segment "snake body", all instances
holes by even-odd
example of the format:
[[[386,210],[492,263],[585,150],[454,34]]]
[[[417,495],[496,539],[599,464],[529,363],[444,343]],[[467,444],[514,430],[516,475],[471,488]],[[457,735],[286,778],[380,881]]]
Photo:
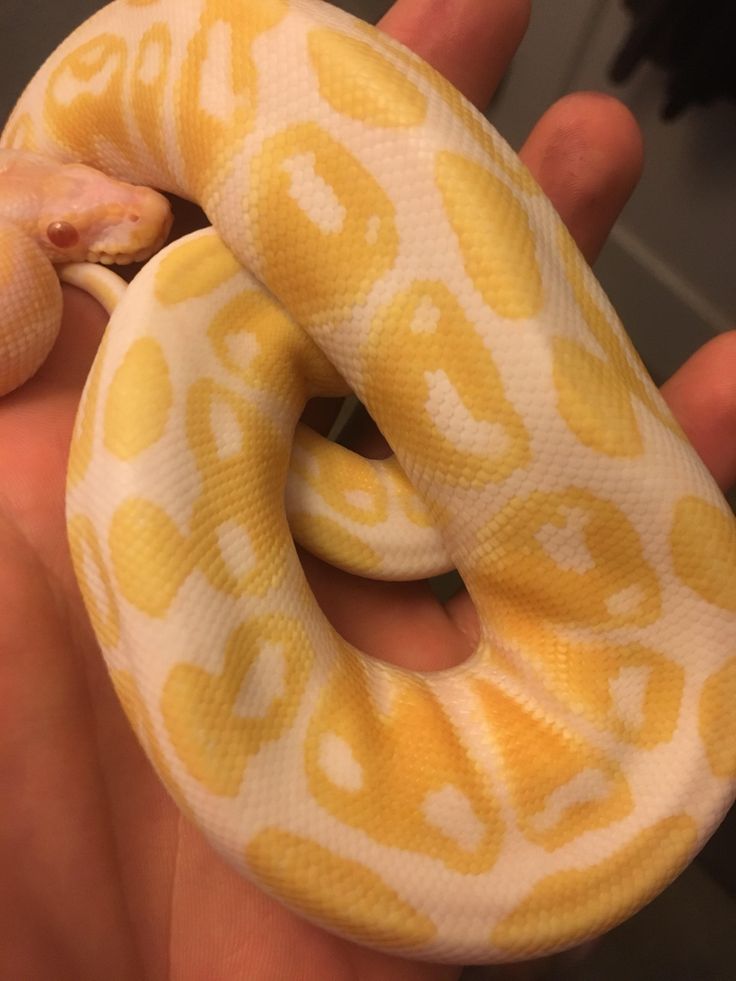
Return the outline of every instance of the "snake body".
[[[404,48],[331,6],[307,0],[117,0],[82,25],[51,57],[23,94],[3,134],[3,146],[96,167],[115,178],[178,193],[200,203],[214,226],[172,244],[148,263],[118,303],[80,405],[69,467],[68,529],[76,573],[114,685],[151,762],[182,809],[238,869],[307,918],[358,942],[413,956],[464,962],[520,959],[568,946],[606,930],[656,895],[696,853],[733,799],[736,770],[736,534],[730,511],[650,382],[602,292],[548,202],[509,148],[455,90]],[[291,520],[335,562],[364,574],[398,577],[454,565],[461,572],[479,614],[482,638],[468,663],[437,674],[412,673],[369,658],[340,638],[321,612],[303,576],[284,511],[286,482]],[[345,392],[347,385],[364,401],[395,452],[395,461],[372,465],[297,427],[306,398]]]

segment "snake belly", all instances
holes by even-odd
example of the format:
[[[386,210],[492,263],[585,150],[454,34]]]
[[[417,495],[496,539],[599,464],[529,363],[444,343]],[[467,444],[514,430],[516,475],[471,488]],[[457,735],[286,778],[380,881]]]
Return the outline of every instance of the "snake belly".
[[[76,573],[113,682],[150,760],[180,806],[236,868],[303,916],[354,941],[414,957],[463,962],[510,961],[562,949],[608,929],[656,895],[693,857],[733,799],[736,770],[736,538],[732,515],[651,383],[607,301],[549,203],[508,146],[450,85],[404,48],[326,3],[298,0],[117,0],[68,37],[33,79],[5,128],[1,144],[88,164],[116,176],[198,201],[215,228],[171,245],[145,267],[116,310],[80,406],[69,470],[68,527]],[[358,554],[363,571],[381,567],[381,545],[367,537],[389,506],[400,513],[399,549],[430,519],[473,599],[482,626],[477,650],[463,666],[434,674],[406,671],[369,658],[342,639],[320,611],[300,567],[282,505],[294,430],[305,398],[343,389],[345,382],[370,409],[424,510],[392,499],[384,482],[302,465],[302,477],[326,508],[314,518],[338,551]]]

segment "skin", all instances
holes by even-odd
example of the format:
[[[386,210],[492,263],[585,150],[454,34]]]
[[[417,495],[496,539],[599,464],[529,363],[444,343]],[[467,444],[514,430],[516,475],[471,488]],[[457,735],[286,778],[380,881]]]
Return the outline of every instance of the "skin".
[[[0,706],[0,800],[10,802],[0,812],[0,975],[32,981],[194,979],[445,981],[459,977],[460,968],[413,963],[362,949],[302,922],[230,871],[169,801],[141,752],[114,697],[71,572],[63,521],[64,477],[72,423],[80,392],[106,321],[92,299],[67,287],[65,320],[56,349],[33,381],[0,402]],[[635,122],[619,104],[600,95],[569,96],[546,113],[530,135],[522,155],[592,261],[637,180],[641,165],[641,145]],[[369,583],[348,577],[305,556],[305,567],[322,606],[344,636],[367,652],[413,668],[435,669],[462,661],[472,649],[477,627],[471,604],[463,594],[442,608],[424,584]],[[529,13],[529,0],[399,0],[381,25],[432,62],[479,105],[486,104],[522,36]],[[666,384],[664,394],[704,460],[724,488],[734,481],[736,466],[736,334],[725,334],[704,347]],[[382,452],[377,436],[359,419],[353,436],[366,453]],[[497,973],[502,979],[528,976],[514,967]]]

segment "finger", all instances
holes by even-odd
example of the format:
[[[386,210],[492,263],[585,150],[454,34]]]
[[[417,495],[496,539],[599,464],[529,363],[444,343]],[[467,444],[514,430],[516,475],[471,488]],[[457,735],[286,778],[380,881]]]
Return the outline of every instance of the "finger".
[[[721,488],[726,490],[736,485],[736,331],[717,336],[700,349],[662,386],[662,394],[701,458]]]
[[[638,182],[643,162],[642,140],[637,123],[627,109],[617,100],[599,93],[580,93],[562,98],[544,114],[533,130],[521,151],[520,155],[552,202],[588,261],[594,261],[619,214]]]
[[[398,0],[379,23],[380,28],[412,49],[435,68],[478,107],[486,106],[506,70],[525,32],[530,12],[530,0],[443,0]]]

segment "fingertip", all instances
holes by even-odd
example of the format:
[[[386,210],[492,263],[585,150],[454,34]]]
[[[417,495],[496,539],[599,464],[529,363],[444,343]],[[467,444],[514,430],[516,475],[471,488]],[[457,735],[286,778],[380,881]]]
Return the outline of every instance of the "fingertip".
[[[662,387],[662,394],[699,455],[721,488],[726,490],[736,485],[736,329],[716,336],[700,348]]]
[[[531,12],[531,0],[440,0],[397,0],[378,24],[382,30],[415,51],[454,85],[479,108],[484,108],[498,85],[527,29]]]
[[[618,100],[603,93],[581,92],[563,97],[546,112],[532,131],[521,152],[522,158],[549,197],[589,262],[595,259],[618,216],[641,176],[644,154],[640,129],[631,112]]]

